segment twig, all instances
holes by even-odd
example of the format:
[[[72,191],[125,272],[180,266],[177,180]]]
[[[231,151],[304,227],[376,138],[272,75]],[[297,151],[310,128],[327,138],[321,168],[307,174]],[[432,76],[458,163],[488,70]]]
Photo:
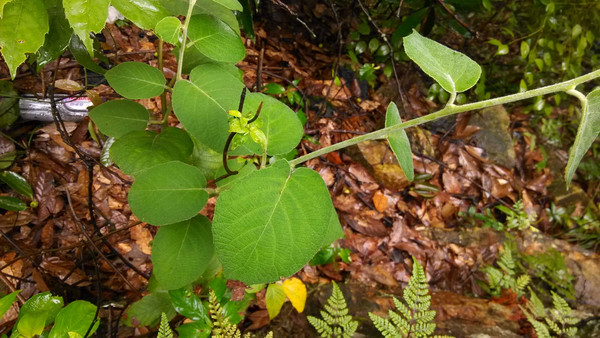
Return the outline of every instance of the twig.
[[[294,16],[297,21],[304,26],[306,30],[310,33],[313,39],[317,37],[317,36],[304,21],[301,20],[295,12],[284,3],[279,0],[270,0],[274,3],[282,8],[286,11],[291,15]]]
[[[479,33],[470,28],[470,26],[457,16],[455,12],[450,9],[443,0],[436,0],[450,16],[462,26],[466,29],[477,38],[479,37]]]
[[[2,270],[0,270],[0,281],[2,281],[6,286],[9,290],[11,293],[17,291],[15,287],[8,279]],[[22,297],[20,293],[16,296],[20,304],[23,305],[26,301],[23,296]]]
[[[257,67],[256,92],[261,92],[262,90],[262,75],[264,56],[264,46],[260,51]]]
[[[403,108],[405,114],[409,114],[408,113],[407,97],[402,89],[401,84],[397,70],[395,65],[394,56],[394,49],[391,43],[385,34],[381,30],[372,18],[366,8],[363,4],[361,0],[358,0],[359,5],[369,21],[374,27],[378,32],[390,50],[390,60],[395,80],[396,80],[397,88]]]

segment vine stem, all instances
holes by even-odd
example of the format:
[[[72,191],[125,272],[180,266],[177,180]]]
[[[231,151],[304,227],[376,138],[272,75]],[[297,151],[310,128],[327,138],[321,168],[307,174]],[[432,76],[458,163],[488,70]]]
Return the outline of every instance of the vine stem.
[[[505,104],[558,92],[567,92],[573,95],[574,88],[578,85],[600,77],[600,69],[594,71],[576,78],[559,83],[523,92],[463,105],[448,104],[442,109],[434,113],[417,118],[350,139],[331,145],[302,156],[290,161],[290,165],[294,167],[309,160],[333,151],[338,150],[365,141],[384,138],[389,135],[402,129],[415,126],[444,117],[468,111],[481,109],[497,105]]]
[[[182,28],[182,36],[181,47],[179,53],[178,65],[177,70],[177,77],[176,75],[177,80],[182,79],[182,75],[183,59],[186,47],[187,35],[188,28],[191,17],[192,16],[193,8],[197,0],[189,0],[188,10],[185,19],[184,24]]]

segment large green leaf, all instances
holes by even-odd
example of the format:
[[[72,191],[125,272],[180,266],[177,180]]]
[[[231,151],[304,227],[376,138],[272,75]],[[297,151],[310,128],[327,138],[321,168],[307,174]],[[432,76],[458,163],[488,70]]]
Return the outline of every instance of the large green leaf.
[[[120,167],[123,172],[134,176],[138,173],[155,165],[173,161],[187,162],[193,150],[193,143],[186,131],[174,127],[170,127],[162,130],[160,134],[150,131],[135,131],[127,134],[116,140],[110,149],[110,155],[114,162]]]
[[[2,19],[0,19],[0,45],[2,48],[2,55],[9,69],[12,78],[16,76],[17,69],[21,63],[25,61],[26,57],[26,53],[34,53],[43,45],[45,34],[49,31],[48,16],[44,3],[40,0],[14,0],[5,5]]]
[[[0,19],[2,18],[3,14],[4,6],[8,3],[14,0],[0,0]]]
[[[332,203],[327,188],[318,173],[306,168],[292,170],[286,160],[282,160],[265,169],[250,174],[235,184],[232,188],[221,193],[216,206],[213,222],[213,234],[216,252],[223,266],[226,277],[239,280],[249,285],[277,281],[296,272],[310,260],[324,243],[324,237],[330,226]]]
[[[165,90],[165,78],[161,71],[156,68],[144,63],[138,62],[126,62],[120,64],[106,72],[105,76],[107,80],[116,92],[125,97],[131,99],[142,99],[151,98],[159,95]]]
[[[182,31],[182,26],[180,21],[178,18],[170,16],[164,18],[156,24],[155,30],[155,34],[161,38],[166,42],[175,45],[179,44],[180,42]]]
[[[73,31],[65,17],[64,10],[62,4],[62,0],[44,0],[49,19],[49,31],[45,38],[44,44],[37,52],[37,58],[36,62],[38,71],[45,65],[60,56],[69,45],[70,39]]]
[[[387,136],[387,139],[406,177],[409,181],[413,181],[414,177],[414,172],[410,142],[404,128]],[[387,109],[386,116],[385,127],[393,126],[402,123],[397,106],[394,102],[391,102]]]
[[[149,113],[145,107],[135,101],[129,100],[112,100],[104,103],[92,109],[89,114],[90,118],[96,123],[101,132],[109,136],[117,138],[132,131],[141,130],[145,129],[149,120]]]
[[[27,197],[32,198],[33,196],[33,192],[31,187],[25,178],[14,172],[10,171],[0,171],[0,180],[7,184],[10,187],[17,192]]]
[[[63,0],[63,4],[66,17],[74,31],[80,38],[91,56],[93,53],[93,42],[90,37],[90,32],[100,32],[105,25],[106,19],[108,16],[108,7],[111,0]]]
[[[17,296],[21,291],[22,290],[18,290],[16,291],[11,293],[1,298],[0,299],[0,319],[7,312],[15,301],[17,297]]]
[[[200,170],[193,166],[177,161],[173,161],[152,167],[138,174],[129,192],[128,198],[132,212],[142,221],[155,225],[162,225],[180,222],[195,217],[207,202],[208,195],[205,189],[206,182]]]
[[[214,252],[212,239],[211,226],[210,222],[206,217],[199,215],[185,221],[160,227],[154,239],[153,243],[152,260],[154,269],[153,272],[157,280],[162,287],[171,290],[178,289],[193,282],[201,276],[204,271]]]
[[[95,319],[96,307],[95,305],[89,302],[81,300],[77,300],[70,303],[57,314],[54,325],[51,330],[48,337],[51,338],[76,337],[82,337],[87,333],[90,326]],[[89,333],[91,336],[97,329],[100,322],[96,321]]]
[[[420,35],[417,31],[413,31],[413,33],[403,38],[406,53],[424,72],[433,78],[447,91],[451,93],[462,92],[467,90],[476,84],[481,74],[481,67],[474,61],[465,55],[427,38]]]
[[[127,318],[125,321],[125,325],[134,326],[134,322],[138,322],[140,326],[154,326],[158,323],[162,313],[164,312],[170,320],[177,314],[171,302],[169,295],[167,291],[155,291],[150,294],[145,296],[140,300],[133,304],[127,311]]]
[[[197,67],[191,72],[189,81],[185,80],[178,81],[174,87],[172,97],[173,109],[179,120],[189,133],[201,142],[217,152],[222,152],[228,135],[228,118],[227,111],[238,108],[241,91],[244,85],[240,79],[230,71],[234,66],[222,64],[205,64]]]
[[[55,297],[49,292],[43,292],[33,296],[21,307],[17,323],[15,326],[21,335],[32,337],[41,334],[45,326],[46,326],[53,322],[55,317],[61,309],[63,305],[62,297]]]
[[[243,112],[256,112],[262,101],[263,105],[259,116],[257,122],[262,124],[261,129],[267,138],[267,154],[272,155],[286,154],[295,148],[299,143],[304,133],[302,125],[295,112],[286,105],[278,100],[265,94],[257,93],[251,93],[246,95]],[[259,145],[250,140],[245,146],[260,155],[263,151]]]
[[[568,186],[581,160],[592,144],[600,132],[600,89],[596,89],[587,95],[587,103],[584,107],[581,120],[575,140],[570,150],[568,162],[565,171],[565,179]]]
[[[219,62],[236,63],[242,60],[245,56],[245,48],[238,33],[229,26],[219,19],[211,15],[203,14],[192,16],[189,23],[188,32],[188,37],[193,45],[203,54],[209,58]]]
[[[160,0],[111,0],[111,5],[113,6],[128,19],[141,28],[149,30],[154,28],[159,21],[170,14],[165,7],[161,4]]]

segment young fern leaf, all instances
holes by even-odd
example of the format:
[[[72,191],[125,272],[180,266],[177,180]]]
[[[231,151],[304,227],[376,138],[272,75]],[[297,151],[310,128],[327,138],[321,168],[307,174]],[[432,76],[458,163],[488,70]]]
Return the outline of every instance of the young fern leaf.
[[[157,338],[173,338],[173,333],[169,325],[169,321],[164,311],[161,315],[161,319],[159,328]]]
[[[328,300],[328,304],[324,304],[325,311],[320,311],[322,319],[311,316],[306,316],[309,322],[317,331],[321,337],[340,337],[349,338],[353,336],[358,326],[358,322],[352,320],[352,316],[348,314],[347,304],[341,291],[335,282],[332,282],[332,293]]]
[[[403,292],[403,297],[404,303],[395,298],[393,298],[397,311],[389,310],[388,315],[389,319],[382,318],[369,312],[369,315],[375,326],[385,337],[430,337],[437,326],[433,323],[436,313],[434,310],[430,310],[430,296],[425,274],[423,268],[413,256],[413,274],[407,286]]]
[[[213,328],[212,331],[212,337],[223,338],[241,338],[241,333],[236,325],[231,324],[223,309],[221,305],[218,301],[215,292],[211,289],[209,293],[209,306],[210,316],[212,323]]]
[[[572,310],[564,299],[552,291],[553,304],[553,308],[548,311],[547,310],[534,292],[530,289],[531,295],[530,301],[526,307],[519,306],[533,327],[539,338],[551,337],[551,332],[557,336],[566,337],[575,337],[577,333],[577,329],[576,325],[579,319],[572,317]]]

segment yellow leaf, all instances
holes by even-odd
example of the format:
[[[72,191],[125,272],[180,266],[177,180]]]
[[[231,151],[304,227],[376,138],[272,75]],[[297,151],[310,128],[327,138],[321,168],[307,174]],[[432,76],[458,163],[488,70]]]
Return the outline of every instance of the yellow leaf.
[[[294,277],[283,281],[282,286],[285,293],[288,298],[291,302],[293,306],[299,313],[303,312],[305,305],[307,296],[307,292],[306,287],[300,279]]]

